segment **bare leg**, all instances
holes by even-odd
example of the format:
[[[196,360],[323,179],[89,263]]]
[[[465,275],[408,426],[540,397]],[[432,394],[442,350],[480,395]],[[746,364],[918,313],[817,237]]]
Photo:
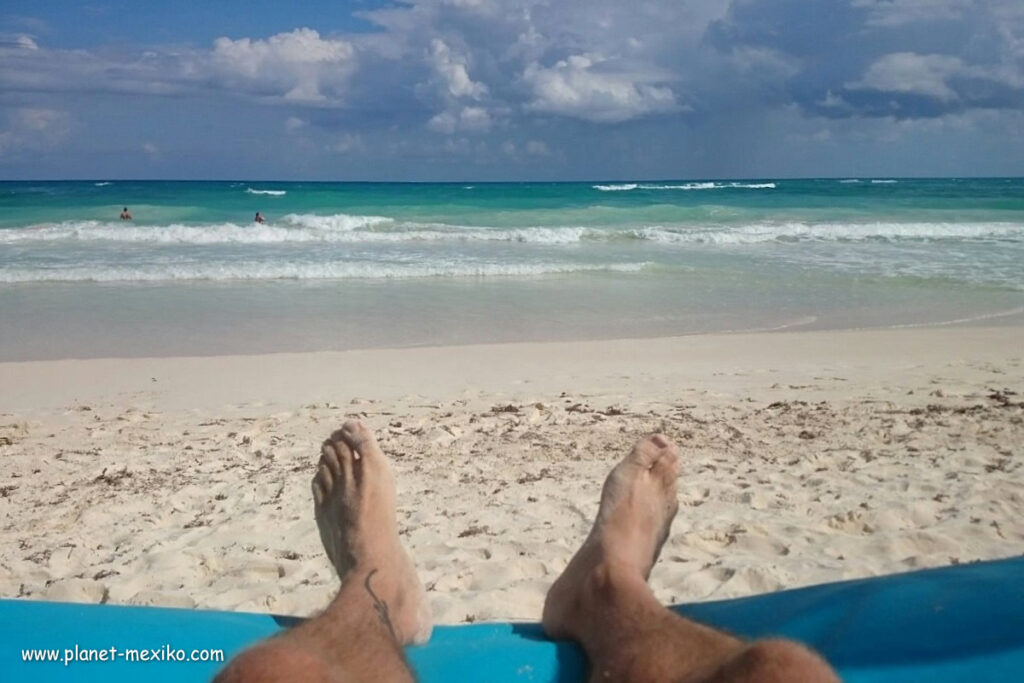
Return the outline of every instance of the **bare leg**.
[[[820,658],[796,643],[780,640],[746,643],[728,634],[681,617],[658,603],[646,581],[668,534],[678,506],[676,492],[679,465],[677,448],[661,434],[642,439],[628,456],[611,471],[604,485],[598,517],[587,539],[550,590],[544,607],[543,624],[548,636],[579,641],[591,664],[591,682],[638,681],[712,682],[839,681],[833,672]]]
[[[399,539],[395,509],[395,487],[391,469],[372,434],[362,423],[349,421],[324,443],[318,469],[312,484],[317,522],[323,544],[343,583],[338,594],[322,614],[240,655],[217,678],[223,681],[413,681],[413,677],[404,660],[402,646],[428,640],[432,625],[425,593],[409,557]]]

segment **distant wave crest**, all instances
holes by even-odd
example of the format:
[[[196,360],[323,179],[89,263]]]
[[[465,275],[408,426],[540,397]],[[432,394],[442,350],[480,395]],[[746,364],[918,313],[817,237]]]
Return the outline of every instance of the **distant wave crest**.
[[[776,189],[776,182],[755,183],[731,182],[723,183],[705,181],[707,182],[693,182],[677,184],[660,184],[632,183],[613,185],[594,185],[593,188],[602,191],[629,191],[638,189],[645,190],[681,190],[685,191],[700,190],[731,189]]]
[[[245,192],[249,194],[258,195],[279,196],[283,196],[287,194],[287,191],[283,190],[264,190],[260,189],[246,188]]]

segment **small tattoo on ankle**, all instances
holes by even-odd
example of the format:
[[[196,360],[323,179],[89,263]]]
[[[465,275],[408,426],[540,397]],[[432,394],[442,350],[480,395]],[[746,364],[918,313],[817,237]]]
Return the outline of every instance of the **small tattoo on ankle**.
[[[370,584],[371,579],[379,570],[373,569],[368,574],[364,582],[364,586],[373,601],[375,610],[382,623],[386,626],[390,634],[396,643],[398,643],[398,639],[390,619],[389,610],[388,605],[375,594]]]

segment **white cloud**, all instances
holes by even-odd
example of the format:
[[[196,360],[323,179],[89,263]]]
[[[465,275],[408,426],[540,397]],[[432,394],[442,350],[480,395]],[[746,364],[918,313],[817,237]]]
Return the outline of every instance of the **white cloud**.
[[[143,152],[149,156],[151,160],[155,160],[159,159],[161,153],[159,147],[151,141],[148,141],[142,144],[142,148]]]
[[[257,98],[266,102],[284,101],[308,105],[340,105],[346,93],[348,80],[355,69],[355,47],[346,40],[321,37],[316,30],[300,28],[265,39],[216,39],[210,49],[154,48],[138,53],[118,53],[112,50],[64,50],[41,47],[27,37],[19,41],[0,41],[0,52],[6,68],[0,71],[0,89],[28,92],[106,92],[157,95],[206,94],[212,91]]]
[[[652,114],[671,112],[680,108],[670,87],[653,85],[660,79],[653,75],[615,70],[601,57],[590,54],[579,54],[558,62],[553,67],[545,68],[536,63],[528,65],[523,74],[523,81],[532,89],[533,99],[525,107],[531,111],[556,114],[595,122],[616,123]]]
[[[434,116],[428,121],[427,126],[431,131],[449,135],[455,132],[457,125],[457,117],[451,113],[446,111],[438,114]]]
[[[306,126],[307,122],[300,118],[293,116],[286,118],[284,125],[287,132],[294,132]]]
[[[473,81],[469,76],[467,58],[454,54],[446,43],[438,37],[431,41],[431,52],[430,57],[434,70],[440,78],[447,95],[457,98],[467,97],[476,100],[480,99],[489,91],[484,84]]]
[[[316,30],[301,28],[291,32],[278,34],[264,40],[245,38],[234,40],[224,37],[216,39],[210,57],[213,68],[236,87],[250,88],[269,96],[277,96],[297,103],[326,103],[339,97],[344,84],[354,68],[353,60],[355,51],[351,43],[338,39],[322,38]]]
[[[39,49],[38,45],[33,37],[27,34],[18,34],[0,33],[0,49],[4,48],[8,49],[23,50],[28,50],[35,51]]]
[[[459,118],[459,126],[462,130],[478,132],[486,132],[491,128],[492,122],[489,113],[483,107],[464,107],[460,113]]]
[[[442,112],[432,117],[428,122],[427,127],[434,132],[451,135],[457,131],[481,133],[489,131],[492,125],[492,119],[487,110],[481,107],[472,106],[463,108],[456,112],[448,111]]]
[[[870,90],[927,96],[946,102],[958,100],[958,95],[948,82],[952,77],[978,77],[985,78],[989,75],[982,68],[965,65],[960,58],[943,55],[923,55],[906,52],[887,54],[873,63],[859,81],[849,83],[846,87],[852,90]]]

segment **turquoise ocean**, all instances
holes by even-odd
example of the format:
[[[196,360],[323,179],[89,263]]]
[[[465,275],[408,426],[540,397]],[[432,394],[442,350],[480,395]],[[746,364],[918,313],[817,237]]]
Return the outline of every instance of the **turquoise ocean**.
[[[46,358],[249,353],[446,344],[640,337],[756,330],[797,330],[1020,323],[1024,320],[1024,178],[964,179],[847,178],[547,183],[385,183],[80,181],[0,182],[0,361]],[[263,225],[252,222],[257,210],[267,218]],[[126,205],[134,220],[117,219]]]

